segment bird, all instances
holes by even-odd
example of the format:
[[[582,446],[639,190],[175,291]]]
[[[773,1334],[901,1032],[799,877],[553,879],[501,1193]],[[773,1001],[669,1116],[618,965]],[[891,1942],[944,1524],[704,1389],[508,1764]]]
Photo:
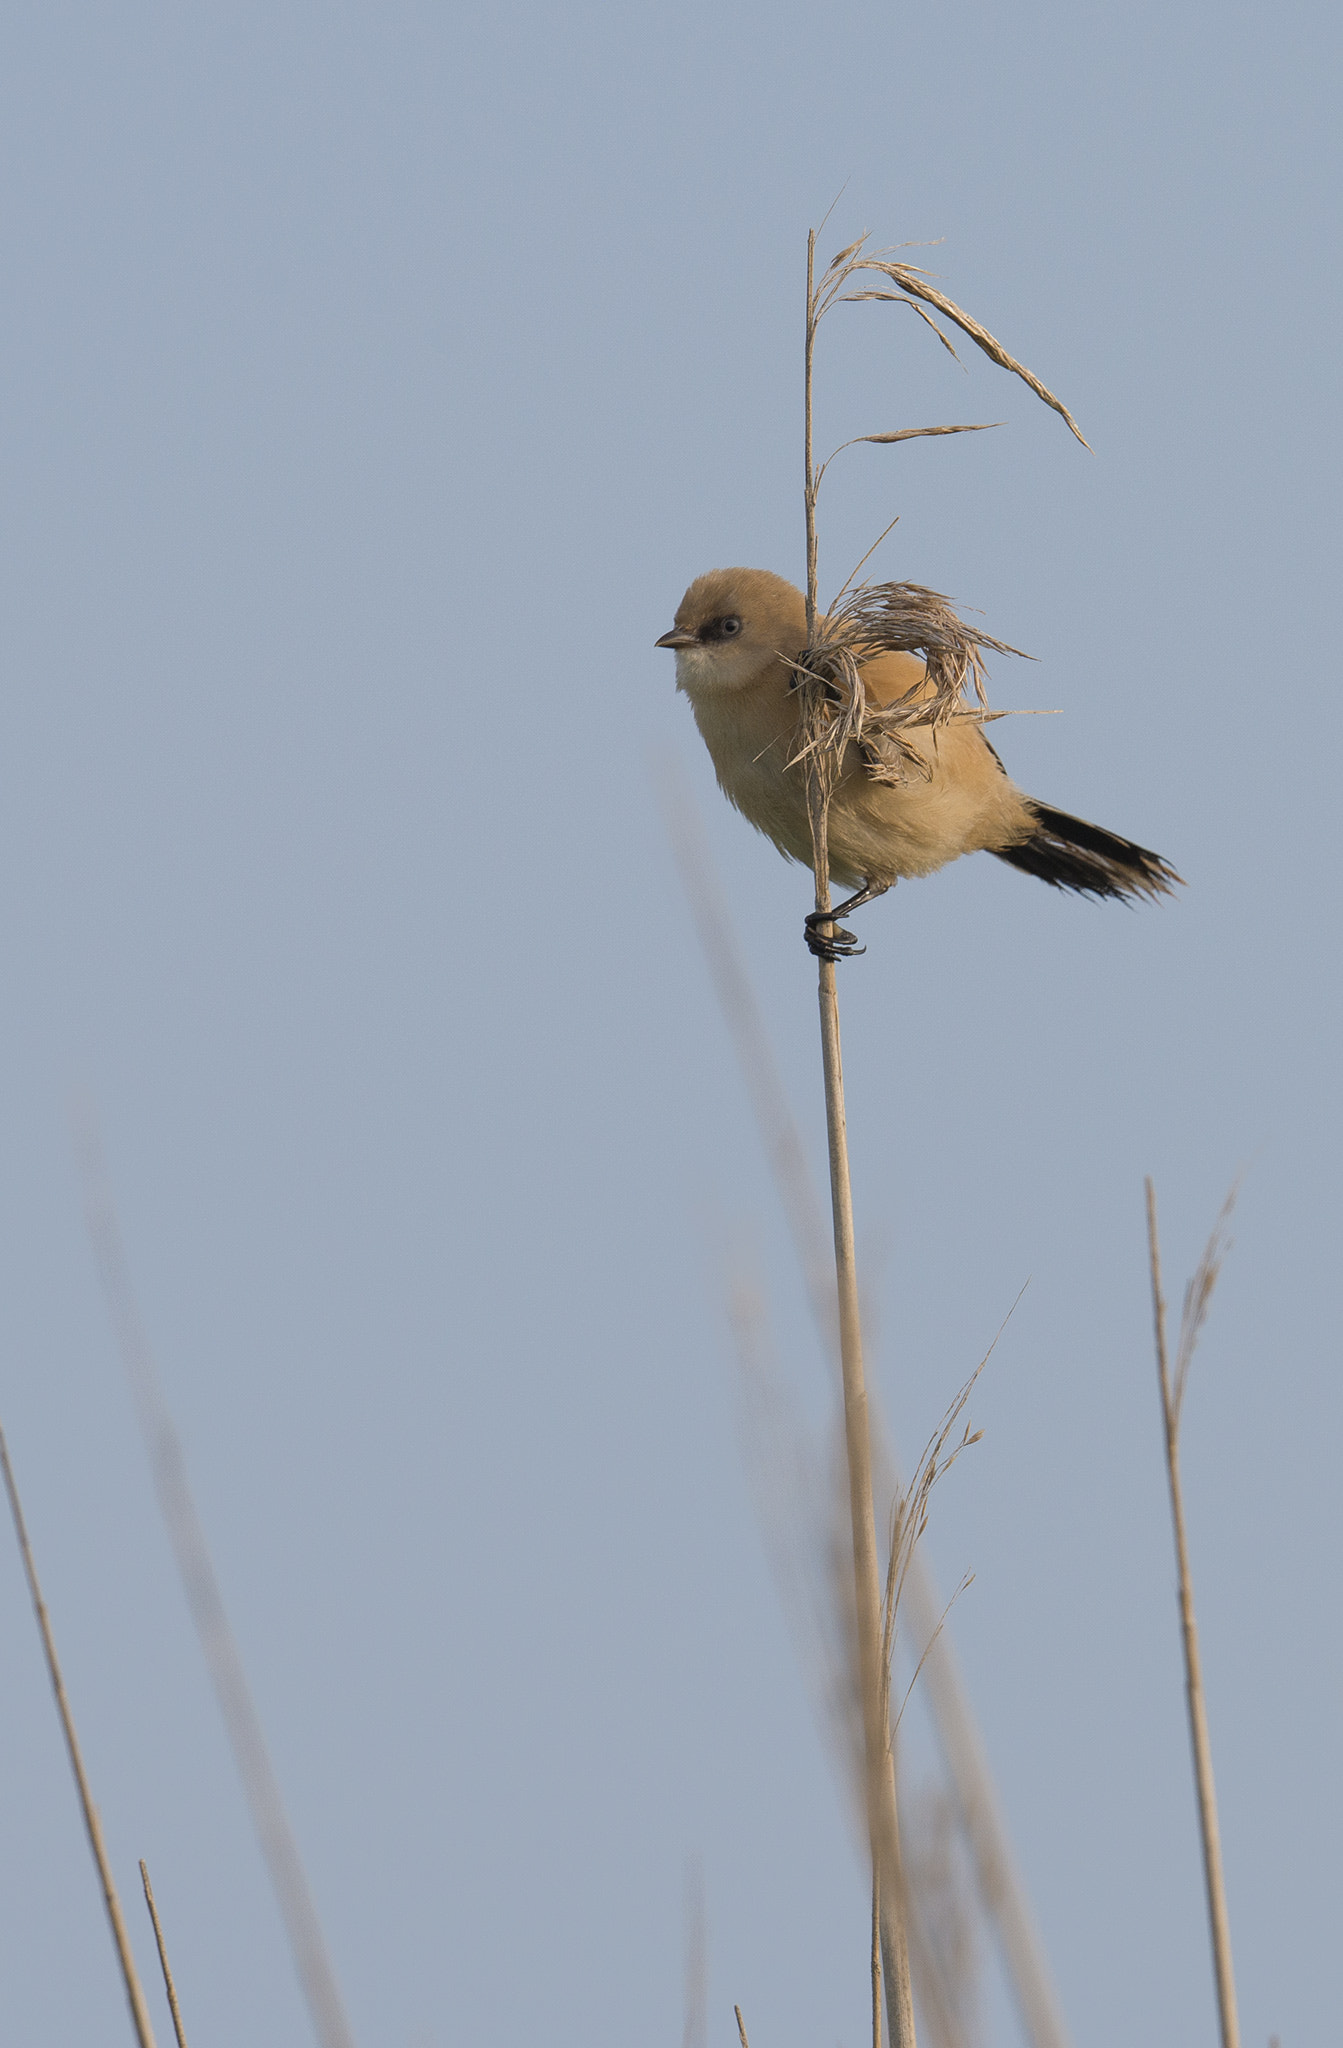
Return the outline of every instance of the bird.
[[[828,810],[829,873],[854,893],[827,914],[812,912],[805,921],[806,944],[820,958],[839,959],[863,950],[837,920],[909,878],[929,875],[964,854],[983,850],[1054,887],[1092,897],[1132,901],[1169,894],[1181,878],[1163,858],[1134,842],[1027,796],[1011,779],[978,719],[904,727],[901,743],[913,756],[905,776],[876,775],[857,745],[847,748]],[[797,760],[798,706],[795,663],[808,644],[806,602],[800,589],[769,570],[732,568],[709,571],[691,583],[675,613],[674,626],[654,643],[675,653],[677,689],[687,697],[725,797],[787,858],[811,866],[813,853],[804,769]],[[858,658],[866,703],[879,708],[933,694],[924,661],[914,652],[890,649]]]

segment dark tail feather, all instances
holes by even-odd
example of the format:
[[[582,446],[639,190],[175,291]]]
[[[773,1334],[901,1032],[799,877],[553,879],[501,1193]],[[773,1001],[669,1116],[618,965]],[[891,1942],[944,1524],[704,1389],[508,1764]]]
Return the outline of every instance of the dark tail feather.
[[[1030,806],[1036,826],[1027,839],[995,851],[998,858],[1056,887],[1101,898],[1131,899],[1166,895],[1182,879],[1163,859],[1133,842],[1032,800]]]

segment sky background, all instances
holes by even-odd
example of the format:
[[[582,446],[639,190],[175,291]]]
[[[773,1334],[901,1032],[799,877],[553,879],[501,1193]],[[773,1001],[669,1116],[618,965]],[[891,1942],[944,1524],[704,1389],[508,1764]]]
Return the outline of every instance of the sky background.
[[[1141,1178],[1156,1175],[1174,1300],[1237,1171],[1244,1192],[1185,1414],[1188,1502],[1246,2043],[1324,2041],[1336,2023],[1326,1963],[1340,1920],[1338,1226],[1338,13],[1321,5],[726,6],[52,5],[0,23],[0,406],[4,673],[0,744],[0,1403],[96,1792],[145,1969],[135,1859],[153,1872],[194,2048],[304,2041],[308,2027],[157,1510],[83,1226],[70,1104],[96,1103],[138,1294],[360,2044],[680,2041],[684,1868],[703,1858],[714,2048],[742,2004],[755,2048],[861,2042],[866,2021],[863,1869],[752,1507],[725,1293],[749,1274],[768,1300],[780,1368],[818,1431],[831,1403],[765,1161],[672,858],[656,788],[669,761],[697,804],[807,1144],[824,1160],[812,968],[798,936],[808,884],[724,806],[657,637],[694,574],[730,562],[802,573],[800,362],[805,233],[844,187],[823,241],[937,242],[920,260],[1068,402],[1096,452],[982,358],[959,368],[897,308],[845,308],[826,328],[818,366],[818,439],[951,420],[1005,420],[997,434],[849,452],[826,479],[820,574],[830,590],[897,511],[877,572],[933,584],[1039,663],[994,663],[996,702],[1062,710],[994,733],[1026,788],[1160,849],[1188,880],[1179,901],[1136,911],[1067,899],[979,856],[863,912],[866,957],[840,970],[857,1209],[882,1402],[902,1445],[918,1447],[1030,1281],[972,1404],[985,1437],[938,1494],[928,1554],[944,1586],[975,1572],[952,1627],[1075,2040],[1092,2048],[1213,2038],[1146,1286]],[[8,2038],[31,2047],[130,2037],[15,1552],[0,1539],[0,1962]],[[1015,2040],[990,1980],[986,2038]]]

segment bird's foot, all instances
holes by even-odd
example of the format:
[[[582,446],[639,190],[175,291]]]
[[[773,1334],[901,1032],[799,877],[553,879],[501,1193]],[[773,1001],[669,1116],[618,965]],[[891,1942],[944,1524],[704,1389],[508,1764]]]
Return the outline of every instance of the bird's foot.
[[[809,951],[819,959],[833,963],[865,953],[866,948],[858,943],[854,934],[836,922],[832,914],[813,912],[804,917],[804,938]]]

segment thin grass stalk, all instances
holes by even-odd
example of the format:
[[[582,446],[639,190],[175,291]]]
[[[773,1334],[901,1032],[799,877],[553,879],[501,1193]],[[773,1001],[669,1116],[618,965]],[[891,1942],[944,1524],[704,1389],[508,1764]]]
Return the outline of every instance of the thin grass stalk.
[[[804,375],[804,467],[807,636],[809,646],[815,637],[818,590],[818,549],[815,512],[818,486],[813,459],[813,365],[816,334],[819,321],[814,280],[816,231],[809,230],[807,247],[807,296]]]
[[[151,1465],[156,1494],[286,1932],[292,1959],[320,2048],[356,2048],[307,1877],[287,1813],[188,1480],[184,1453],[162,1390],[157,1366],[139,1315],[94,1125],[87,1118],[77,1134],[85,1182],[86,1222]]]
[[[1187,1543],[1179,1454],[1179,1430],[1183,1378],[1177,1370],[1177,1384],[1172,1383],[1167,1351],[1165,1298],[1163,1293],[1154,1183],[1149,1177],[1145,1184],[1155,1343],[1162,1406],[1168,1482],[1178,1571],[1181,1630],[1186,1676],[1186,1696],[1199,1814],[1205,1885],[1218,2005],[1222,2048],[1241,2047],[1213,1768]]]
[[[146,1862],[142,1858],[139,1865],[146,1904],[151,1919],[160,1961],[163,1978],[178,2048],[187,2048],[185,2032],[162,1929],[157,1910]]]
[[[919,1547],[911,1562],[903,1597],[909,1603],[911,1635],[928,1645],[921,1672],[984,1909],[991,1923],[1030,2048],[1069,2048],[1069,2038],[1048,1964],[1011,1847],[982,1739],[950,1645],[941,1628],[943,1608]],[[733,1042],[805,1279],[817,1328],[828,1350],[838,1357],[834,1292],[823,1215],[760,1006],[742,964],[741,950],[688,791],[668,774],[664,798],[668,827],[697,931]],[[899,1490],[889,1469],[880,1482],[884,1496]]]
[[[140,2048],[155,2048],[155,2039],[106,1848],[99,1816],[90,1788],[61,1671],[47,1609],[43,1598],[4,1434],[0,1428],[0,1463],[22,1560],[88,1838],[98,1874],[132,2020]]]

